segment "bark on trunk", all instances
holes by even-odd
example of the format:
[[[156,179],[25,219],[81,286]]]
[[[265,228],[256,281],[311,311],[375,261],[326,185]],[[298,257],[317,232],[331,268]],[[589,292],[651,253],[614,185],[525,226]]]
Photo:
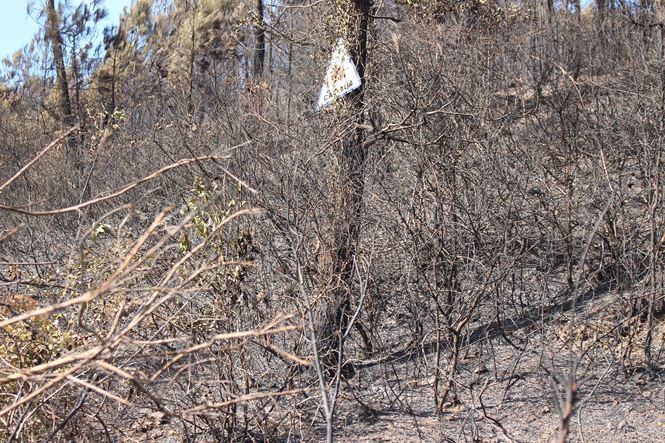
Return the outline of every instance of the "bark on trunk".
[[[51,45],[56,71],[56,85],[58,90],[59,106],[62,120],[67,127],[73,125],[73,118],[67,77],[62,45],[62,38],[59,27],[59,18],[55,6],[54,0],[48,0],[47,5],[47,39]]]
[[[574,0],[575,12],[576,22],[577,20],[578,25],[581,24],[581,4],[580,0]]]
[[[264,10],[263,0],[256,0],[256,22],[254,27],[255,37],[254,68],[254,77],[258,77],[263,74],[266,51],[265,33]]]
[[[597,8],[597,30],[599,42],[604,47],[605,43],[604,24],[605,22],[607,10],[607,0],[597,0],[596,4]]]
[[[354,277],[354,261],[358,248],[363,208],[363,200],[366,152],[364,145],[365,135],[363,128],[364,120],[364,93],[365,71],[367,59],[367,44],[370,8],[372,0],[351,0],[352,13],[355,18],[351,29],[349,41],[351,55],[355,63],[363,85],[349,96],[347,112],[354,126],[343,140],[339,160],[338,180],[336,190],[339,194],[332,229],[331,262],[332,277],[321,331],[319,336],[324,364],[329,375],[334,375],[343,358],[343,333],[348,325],[351,307],[352,288]],[[354,369],[349,365],[341,367],[343,375],[352,375]]]
[[[48,0],[46,4],[47,19],[46,30],[46,38],[51,45],[56,73],[56,85],[58,97],[60,118],[64,126],[68,128],[74,126],[76,119],[72,111],[72,105],[64,56],[62,35],[59,26],[59,17],[55,7],[55,0]],[[72,169],[71,182],[78,200],[82,201],[89,196],[90,189],[85,184],[83,154],[80,144],[74,135],[69,135],[67,139],[67,160]],[[79,68],[74,64],[75,71]]]

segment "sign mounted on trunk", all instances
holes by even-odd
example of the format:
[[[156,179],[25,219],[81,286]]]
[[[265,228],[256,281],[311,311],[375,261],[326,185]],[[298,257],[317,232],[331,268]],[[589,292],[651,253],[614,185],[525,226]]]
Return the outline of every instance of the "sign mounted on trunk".
[[[337,99],[346,95],[352,91],[360,87],[362,83],[355,65],[345,44],[344,39],[340,38],[337,42],[333,50],[331,60],[327,70],[325,79],[319,95],[316,110],[320,110],[329,106]]]

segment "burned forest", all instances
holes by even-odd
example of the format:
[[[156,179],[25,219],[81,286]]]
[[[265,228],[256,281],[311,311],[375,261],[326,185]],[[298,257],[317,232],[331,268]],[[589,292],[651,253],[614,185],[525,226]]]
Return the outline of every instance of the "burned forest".
[[[31,42],[0,65],[0,442],[274,442],[307,441],[456,442],[665,442],[665,0],[134,0],[114,26],[103,26],[104,1],[36,0],[27,7],[41,27]]]

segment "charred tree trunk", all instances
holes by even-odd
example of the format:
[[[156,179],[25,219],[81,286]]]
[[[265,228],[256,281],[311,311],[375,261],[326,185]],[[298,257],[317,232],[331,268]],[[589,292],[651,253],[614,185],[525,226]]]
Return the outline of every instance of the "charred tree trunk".
[[[66,126],[71,126],[74,121],[72,111],[66,68],[64,60],[62,37],[59,27],[59,18],[55,6],[54,0],[48,0],[46,5],[47,11],[47,24],[46,35],[47,39],[51,45],[54,62],[56,70],[56,84],[58,92],[59,106],[62,120]]]
[[[354,261],[358,248],[363,208],[363,200],[366,154],[364,125],[364,89],[369,19],[372,0],[351,0],[351,8],[353,20],[349,35],[350,52],[355,63],[362,83],[361,87],[350,94],[346,111],[353,125],[341,143],[341,150],[338,155],[339,168],[336,189],[338,196],[332,230],[330,250],[331,256],[331,285],[328,291],[328,299],[319,336],[324,364],[329,375],[335,375],[336,368],[340,368],[343,376],[353,375],[353,367],[349,365],[342,366],[344,333],[349,323],[354,275]]]
[[[648,3],[644,6],[648,7],[648,12],[654,15],[655,21],[660,24],[654,29],[655,35],[657,54],[658,59],[662,61],[665,54],[663,46],[664,46],[664,33],[663,24],[665,20],[665,4],[664,0],[643,0]]]
[[[56,73],[56,84],[60,117],[64,126],[68,128],[74,126],[76,119],[73,112],[66,67],[64,57],[62,35],[60,31],[59,19],[54,0],[48,0],[46,4],[47,19],[46,28],[46,38],[51,45]],[[89,189],[85,184],[84,171],[83,152],[80,148],[80,144],[74,135],[70,135],[67,139],[67,160],[72,169],[71,183],[75,192],[75,197],[81,202],[88,194]],[[75,65],[75,71],[79,68]]]
[[[575,16],[577,24],[580,25],[581,23],[581,1],[579,0],[574,0],[573,3],[574,3],[575,11]]]
[[[264,9],[263,0],[256,0],[256,22],[254,27],[255,39],[254,66],[254,77],[258,77],[263,74],[266,51]]]
[[[71,86],[73,95],[72,100],[72,112],[74,115],[73,120],[78,122],[80,128],[83,129],[85,125],[85,112],[82,100],[83,78],[78,57],[79,55],[76,44],[73,44],[71,49],[70,62],[70,72]]]
[[[188,115],[190,119],[194,119],[194,102],[193,102],[195,79],[194,80],[195,72],[196,50],[196,16],[197,12],[196,7],[196,3],[194,3],[194,7],[192,8],[190,44],[189,65],[189,90],[187,102]]]
[[[116,107],[116,92],[117,70],[117,54],[114,52],[113,56],[112,67],[111,83],[110,88],[109,102],[107,106],[108,107],[106,116],[111,116],[114,114]]]
[[[597,0],[596,4],[597,6],[597,30],[599,38],[600,43],[603,44],[605,43],[604,32],[604,25],[607,13],[607,0]]]

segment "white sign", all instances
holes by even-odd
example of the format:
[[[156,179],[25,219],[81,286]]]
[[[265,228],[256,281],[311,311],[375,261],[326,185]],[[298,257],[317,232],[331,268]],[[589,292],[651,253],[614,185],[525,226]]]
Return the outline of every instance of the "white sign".
[[[336,100],[341,97],[360,87],[362,83],[355,65],[345,44],[344,40],[341,37],[337,42],[332,54],[331,61],[328,67],[323,85],[320,92],[316,110],[328,107]]]

